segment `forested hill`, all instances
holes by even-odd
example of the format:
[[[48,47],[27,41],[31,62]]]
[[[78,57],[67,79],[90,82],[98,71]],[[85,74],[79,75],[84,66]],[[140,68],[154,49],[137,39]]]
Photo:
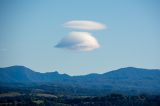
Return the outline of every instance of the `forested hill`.
[[[10,66],[12,67],[0,68],[0,80],[1,86],[5,85],[6,87],[9,82],[10,85],[15,83],[24,84],[28,83],[27,87],[31,84],[41,84],[45,85],[46,83],[46,89],[48,85],[55,85],[63,88],[70,88],[74,89],[76,93],[79,92],[79,89],[85,89],[87,90],[82,93],[84,94],[87,92],[91,92],[92,90],[97,92],[101,91],[108,92],[125,92],[133,93],[137,92],[146,93],[160,93],[159,88],[160,90],[160,70],[156,69],[144,69],[131,67],[123,68],[105,73],[103,74],[92,74],[77,76],[72,76],[65,74],[59,74],[57,71],[44,73],[36,72],[26,67],[22,66]]]

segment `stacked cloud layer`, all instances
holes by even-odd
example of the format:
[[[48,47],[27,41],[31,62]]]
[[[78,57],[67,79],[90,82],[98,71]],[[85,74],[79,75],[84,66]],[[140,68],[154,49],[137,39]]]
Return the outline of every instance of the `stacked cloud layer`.
[[[70,21],[65,23],[64,26],[68,28],[78,29],[87,30],[99,30],[107,28],[106,27],[104,24],[92,21],[88,21],[74,20],[75,21]]]
[[[100,47],[99,43],[97,41],[91,34],[92,33],[84,32],[70,32],[68,36],[65,37],[55,46],[59,48],[64,48],[72,50],[81,51],[91,51]]]
[[[71,50],[80,51],[91,51],[96,49],[100,47],[100,45],[96,39],[97,38],[93,37],[91,33],[87,32],[78,32],[74,31],[76,32],[70,32],[69,35],[66,36],[54,47],[59,48],[63,48]],[[78,29],[87,30],[98,30],[105,29],[106,27],[105,25],[97,22],[91,21],[79,21],[75,20],[77,21],[70,21],[65,23],[64,26],[68,28]]]

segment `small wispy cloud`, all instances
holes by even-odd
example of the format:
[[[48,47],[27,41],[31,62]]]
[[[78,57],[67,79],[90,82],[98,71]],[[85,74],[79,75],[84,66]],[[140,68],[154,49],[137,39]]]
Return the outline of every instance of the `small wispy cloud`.
[[[84,32],[70,32],[68,36],[65,37],[54,47],[59,48],[65,48],[70,50],[81,51],[91,51],[96,49],[100,47],[99,43],[97,42],[96,38],[95,38],[90,34],[92,33]]]
[[[71,20],[73,21],[66,22],[64,25],[64,27],[76,29],[89,30],[101,30],[106,28],[107,27],[103,24],[98,22],[86,20]]]

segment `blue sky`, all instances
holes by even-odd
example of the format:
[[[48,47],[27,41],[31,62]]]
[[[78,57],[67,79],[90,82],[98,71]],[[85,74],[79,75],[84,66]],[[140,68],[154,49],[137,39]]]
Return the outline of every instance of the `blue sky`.
[[[61,73],[66,73],[71,75],[75,75],[91,73],[103,73],[111,70],[129,66],[145,68],[156,68],[160,69],[160,8],[160,0],[91,0],[24,0],[0,0],[0,67],[3,67],[15,65],[23,65],[37,71],[44,72],[52,71],[57,70]],[[85,31],[81,29],[74,29],[66,28],[62,25],[67,22],[73,20],[86,20],[98,22],[105,24],[107,28],[103,30],[91,30],[87,31],[99,42],[100,46],[101,47],[93,51],[83,52],[79,52],[70,50],[55,48],[55,45],[63,38],[73,31]]]

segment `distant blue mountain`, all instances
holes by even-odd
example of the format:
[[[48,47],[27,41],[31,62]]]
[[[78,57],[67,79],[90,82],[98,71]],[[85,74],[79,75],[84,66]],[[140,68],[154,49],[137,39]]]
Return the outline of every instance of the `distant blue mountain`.
[[[156,69],[144,69],[131,67],[123,68],[105,73],[103,74],[92,74],[77,76],[70,76],[66,74],[60,74],[57,72],[53,72],[41,73],[33,71],[30,69],[23,66],[10,66],[12,67],[0,68],[0,83],[27,83],[35,83],[39,84],[43,83],[49,84],[47,83],[53,84],[57,84],[65,86],[71,86],[77,88],[100,90],[106,92],[126,92],[135,93],[139,92],[156,93],[160,93],[160,70]]]
[[[26,67],[22,66],[13,66],[5,68],[0,68],[0,82],[4,82],[15,83],[15,82],[20,83],[31,82],[35,83],[48,82],[56,81],[60,80],[67,79],[69,76],[65,74],[59,74],[59,73],[55,71],[56,72],[52,72],[42,73],[33,71],[30,69]]]

